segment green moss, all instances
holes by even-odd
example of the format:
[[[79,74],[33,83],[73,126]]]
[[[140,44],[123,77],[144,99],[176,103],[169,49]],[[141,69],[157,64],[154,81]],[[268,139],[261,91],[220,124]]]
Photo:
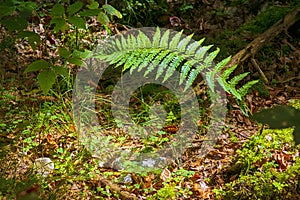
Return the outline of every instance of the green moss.
[[[261,34],[267,30],[279,20],[281,19],[289,12],[299,5],[300,3],[294,3],[294,1],[288,6],[272,6],[268,7],[265,11],[258,14],[255,18],[248,22],[241,25],[238,29],[234,30],[225,30],[220,34],[210,41],[208,42],[214,44],[220,48],[221,50],[219,54],[220,58],[223,59],[228,56],[233,54],[244,48],[250,41],[246,39],[243,35],[251,35],[255,39],[255,35]]]
[[[254,135],[249,141],[244,144],[242,149],[237,151],[237,157],[234,164],[229,170],[231,173],[228,178],[230,180],[232,174],[238,174],[238,178],[232,181],[228,181],[222,189],[215,189],[214,192],[218,198],[227,199],[290,199],[298,194],[297,187],[299,187],[298,181],[300,177],[300,159],[298,158],[294,161],[291,160],[289,155],[295,154],[295,148],[287,148],[287,144],[292,144],[293,139],[292,134],[293,128],[287,128],[289,129],[275,130],[266,129],[260,134]]]

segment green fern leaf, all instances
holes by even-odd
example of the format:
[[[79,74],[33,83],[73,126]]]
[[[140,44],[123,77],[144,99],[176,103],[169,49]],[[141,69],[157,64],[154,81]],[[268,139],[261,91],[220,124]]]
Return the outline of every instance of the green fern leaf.
[[[245,84],[240,88],[239,87],[238,92],[242,95],[240,96],[245,96],[248,92],[249,89],[254,85],[260,81],[258,80],[252,80],[254,81],[250,81]]]
[[[225,92],[230,93],[230,90],[231,86],[225,81],[227,80],[225,80],[221,77],[217,77],[217,80],[218,82],[225,91]]]
[[[212,65],[213,61],[216,57],[218,54],[220,50],[218,47],[216,50],[208,54],[208,55],[204,60],[204,64],[208,67],[210,67]]]
[[[145,62],[145,60],[147,60],[150,55],[151,57],[151,49],[142,49],[141,51],[140,49],[140,53],[141,54],[137,55],[137,61],[132,64],[132,68],[134,69],[138,67],[138,72],[139,72],[145,67],[149,64],[149,62]]]
[[[186,91],[192,84],[198,75],[199,73],[199,71],[195,69],[192,69],[188,76],[188,79],[185,86],[184,91]]]
[[[216,71],[212,70],[214,71],[209,71],[205,73],[206,83],[211,91],[214,92],[215,84],[216,79],[215,78]]]
[[[195,59],[199,60],[203,60],[204,57],[207,52],[213,45],[207,45],[209,46],[204,46],[197,50],[195,54]]]
[[[132,55],[133,54],[127,53],[129,54],[124,54],[124,55],[116,64],[115,68],[116,68],[124,64]]]
[[[153,37],[153,42],[152,43],[153,47],[158,47],[160,42],[161,34],[160,29],[161,28],[157,27]]]
[[[227,80],[232,72],[237,68],[237,65],[235,65],[225,70],[222,74],[223,75],[221,75],[223,80]]]
[[[166,67],[166,65],[160,64],[159,65],[157,71],[155,80],[157,80],[161,75],[164,71],[164,70]]]
[[[173,52],[172,52],[168,54],[162,61],[160,65],[161,66],[164,66],[160,68],[159,66],[159,68],[157,72],[156,79],[158,79],[161,75],[162,74],[164,69],[167,67],[171,68],[174,66],[169,66],[169,64],[174,58],[175,56],[176,58],[177,54]]]
[[[180,84],[179,82],[180,86],[182,84],[184,79],[186,79],[187,76],[192,66],[193,66],[198,62],[195,60],[189,60],[185,62],[181,68],[180,79]]]
[[[115,43],[119,51],[122,51],[123,49],[123,48],[121,44],[119,39],[117,39],[116,38]]]
[[[165,57],[170,53],[170,50],[163,50],[154,58],[153,65],[158,65],[163,59]]]
[[[177,56],[175,57],[174,57],[172,61],[171,66],[167,69],[166,74],[163,80],[163,82],[164,82],[171,77],[176,70],[177,68],[181,63],[184,59],[183,57]]]
[[[160,42],[159,46],[164,49],[167,49],[169,45],[169,40],[170,30],[166,30],[162,36]]]
[[[229,84],[233,86],[234,88],[238,83],[238,82],[245,78],[249,73],[249,72],[241,74],[240,74],[233,77],[229,82]]]
[[[141,31],[139,31],[139,33],[137,37],[138,47],[139,48],[149,48],[153,45],[152,44],[149,38]]]
[[[110,66],[111,65],[118,63],[124,56],[124,54],[116,53],[113,54],[109,57],[105,58],[105,61],[109,62]]]
[[[175,50],[176,49],[179,42],[181,38],[183,31],[182,29],[180,32],[176,33],[174,37],[172,39],[170,43],[169,47],[171,50]]]
[[[136,37],[133,36],[135,35],[131,35],[127,36],[130,37],[126,40],[128,40],[127,45],[128,43],[128,49],[135,49],[138,45],[137,46],[137,41]]]
[[[152,63],[146,71],[144,75],[146,76],[147,75],[152,71],[153,71],[154,68],[158,66],[162,59],[170,53],[170,51],[168,50],[162,50],[162,52],[161,50],[154,59]]]
[[[182,39],[179,43],[177,47],[178,51],[180,52],[184,52],[186,48],[187,44],[188,45],[192,38],[194,34],[192,34]]]
[[[230,87],[230,88],[229,92],[233,95],[234,95],[235,98],[241,101],[242,101],[242,97],[238,91],[233,87]]]
[[[132,71],[138,66],[134,64],[137,63],[138,59],[135,58],[138,58],[141,52],[140,50],[136,50],[136,51],[131,52],[130,56],[127,59],[123,67],[123,71],[122,69],[123,72],[130,68],[130,73],[132,73]]]
[[[157,54],[159,54],[161,50],[159,49],[151,49],[148,55],[143,60],[143,62],[139,67],[138,71],[140,71],[144,68],[149,65],[152,65],[152,61],[155,56],[157,56]]]
[[[220,72],[224,66],[226,66],[229,62],[231,58],[231,56],[228,57],[224,59],[220,62],[216,64],[215,68],[217,72]]]
[[[203,42],[205,38],[201,39],[200,41],[196,41],[188,45],[188,46],[185,53],[188,55],[194,55],[196,50],[200,47],[201,47],[201,45]]]
[[[123,48],[126,48],[127,46],[127,41],[123,35],[121,35],[121,43]]]

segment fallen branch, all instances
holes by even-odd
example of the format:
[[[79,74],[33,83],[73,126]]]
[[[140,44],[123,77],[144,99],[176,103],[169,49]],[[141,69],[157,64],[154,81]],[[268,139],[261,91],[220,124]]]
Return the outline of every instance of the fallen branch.
[[[254,58],[254,56],[265,44],[273,39],[279,34],[283,31],[287,32],[287,29],[300,19],[300,7],[297,8],[290,12],[283,18],[276,23],[266,31],[255,39],[243,49],[233,56],[226,68],[228,68],[234,65],[239,65],[249,58],[252,57]]]
[[[110,181],[106,179],[100,179],[101,183],[107,186],[109,186],[109,189],[114,192],[118,193],[120,195],[122,199],[135,200],[138,198],[135,195],[128,192],[121,188],[116,184],[115,184]]]

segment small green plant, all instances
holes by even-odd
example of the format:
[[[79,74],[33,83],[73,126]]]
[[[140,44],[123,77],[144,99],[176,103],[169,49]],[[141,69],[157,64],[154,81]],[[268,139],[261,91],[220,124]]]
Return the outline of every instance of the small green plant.
[[[101,51],[96,53],[95,57],[118,67],[123,65],[123,72],[129,70],[131,74],[135,70],[140,71],[145,70],[144,75],[145,76],[156,69],[156,79],[161,78],[163,83],[172,76],[176,70],[180,70],[180,86],[186,79],[185,90],[190,87],[201,73],[205,74],[204,80],[205,79],[209,89],[212,98],[216,93],[215,86],[217,82],[226,92],[231,93],[235,97],[244,113],[247,113],[243,103],[243,99],[249,89],[259,81],[255,80],[249,82],[237,89],[237,84],[249,74],[245,73],[233,77],[232,79],[228,80],[233,71],[238,67],[236,65],[224,70],[225,65],[230,61],[230,56],[215,65],[212,64],[220,49],[218,49],[210,53],[207,52],[213,45],[205,46],[200,46],[204,40],[196,41],[192,41],[192,35],[183,37],[182,32],[173,32],[157,28],[154,32],[153,37],[148,37],[143,31],[139,30],[137,34],[134,30],[132,34],[128,33],[127,38],[123,35],[118,36],[108,41],[103,48],[99,48]]]
[[[122,18],[121,13],[109,4],[105,4],[100,7],[98,2],[92,0],[85,8],[84,5],[81,1],[76,1],[71,4],[64,4],[56,3],[49,11],[49,17],[51,18],[50,27],[46,25],[47,31],[53,31],[54,34],[61,32],[68,35],[75,31],[75,36],[74,45],[66,49],[66,44],[62,44],[58,52],[60,56],[59,58],[52,58],[48,60],[37,60],[30,64],[25,71],[25,73],[39,71],[39,74],[37,80],[45,96],[53,86],[58,77],[62,77],[70,83],[70,76],[67,64],[69,63],[80,66],[82,64],[82,60],[88,52],[79,49],[80,36],[84,37],[85,33],[80,33],[81,30],[87,31],[87,21],[92,17],[96,16],[99,23],[100,23],[108,29],[107,25],[111,22],[112,16]],[[39,15],[38,13],[40,9],[38,3],[8,0],[0,6],[0,24],[4,26],[7,30],[15,35],[14,39],[25,38],[32,48],[36,48],[41,42],[40,35],[32,31],[27,30],[27,26],[31,25],[29,19]]]

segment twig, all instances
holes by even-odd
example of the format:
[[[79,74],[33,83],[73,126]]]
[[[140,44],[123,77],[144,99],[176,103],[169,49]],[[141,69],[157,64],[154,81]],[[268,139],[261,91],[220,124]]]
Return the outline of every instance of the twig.
[[[260,75],[261,76],[263,81],[266,83],[268,83],[269,82],[267,78],[263,72],[260,68],[255,59],[252,57],[251,60],[251,62],[258,71]]]

